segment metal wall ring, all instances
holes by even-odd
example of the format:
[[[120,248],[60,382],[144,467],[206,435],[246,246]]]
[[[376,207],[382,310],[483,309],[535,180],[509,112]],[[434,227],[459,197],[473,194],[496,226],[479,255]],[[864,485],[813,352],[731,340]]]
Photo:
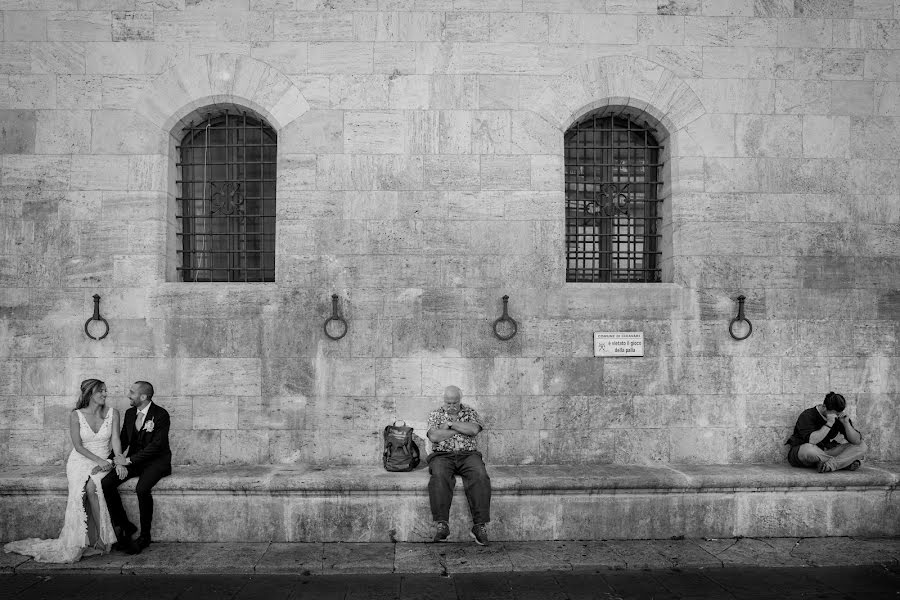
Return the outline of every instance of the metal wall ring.
[[[493,331],[495,336],[502,341],[507,341],[513,338],[517,332],[517,322],[508,315],[508,302],[509,296],[505,294],[502,298],[503,304],[503,312],[501,316],[493,322]],[[501,334],[498,330],[498,326],[504,322],[510,323],[512,327],[512,332],[507,335]]]
[[[101,316],[99,310],[100,297],[97,293],[93,295],[94,305],[94,311],[92,316],[85,322],[84,327],[85,334],[91,339],[96,340],[102,340],[107,336],[110,330],[110,326],[106,319]],[[89,330],[89,326],[92,321],[97,321],[103,323],[105,327],[104,333],[99,338],[92,335]]]
[[[338,304],[338,294],[332,294],[332,315],[325,322],[323,328],[325,335],[329,338],[336,341],[344,337],[348,330],[348,325],[346,320],[338,314],[337,304]],[[340,322],[343,326],[342,332],[338,335],[332,335],[328,330],[328,325],[333,322]]]
[[[744,316],[744,308],[745,296],[741,295],[737,297],[738,305],[738,314],[730,321],[729,328],[729,332],[732,338],[739,341],[746,339],[751,335],[753,330],[751,321]],[[739,336],[734,333],[734,328],[736,324],[741,322],[746,322],[748,328],[747,335]]]

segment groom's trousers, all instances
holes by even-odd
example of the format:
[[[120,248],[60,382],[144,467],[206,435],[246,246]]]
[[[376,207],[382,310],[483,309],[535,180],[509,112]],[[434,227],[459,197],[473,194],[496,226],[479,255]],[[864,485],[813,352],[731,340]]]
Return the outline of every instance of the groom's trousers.
[[[133,477],[139,478],[135,489],[138,501],[140,516],[140,535],[150,537],[153,513],[153,501],[151,490],[159,480],[171,473],[171,465],[167,462],[151,462],[139,467],[127,466],[128,474],[125,480],[120,480],[114,468],[102,480],[103,491],[112,523],[116,527],[127,529],[126,525],[129,521],[117,487],[124,481]]]

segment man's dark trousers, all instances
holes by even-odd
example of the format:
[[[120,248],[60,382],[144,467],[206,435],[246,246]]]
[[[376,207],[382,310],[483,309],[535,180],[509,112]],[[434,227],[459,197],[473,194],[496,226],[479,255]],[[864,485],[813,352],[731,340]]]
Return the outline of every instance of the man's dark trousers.
[[[466,495],[474,524],[487,524],[490,519],[491,482],[484,465],[481,453],[476,451],[464,452],[436,452],[428,457],[430,476],[428,487],[431,510],[434,521],[449,521],[449,515],[455,484],[455,474],[462,476]]]
[[[142,536],[150,536],[153,513],[153,499],[150,491],[160,479],[171,474],[171,467],[167,459],[158,461],[152,461],[140,467],[127,466],[128,474],[126,480],[135,477],[139,477],[135,490],[138,499],[140,518],[140,531]],[[112,524],[123,529],[129,521],[120,496],[116,489],[124,480],[120,480],[114,468],[102,479],[102,485],[107,506]]]

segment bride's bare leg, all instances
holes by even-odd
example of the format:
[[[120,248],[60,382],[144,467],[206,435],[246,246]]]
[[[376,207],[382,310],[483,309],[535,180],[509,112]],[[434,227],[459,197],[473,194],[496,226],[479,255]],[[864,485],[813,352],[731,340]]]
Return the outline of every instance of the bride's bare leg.
[[[97,488],[92,478],[89,478],[85,486],[87,524],[88,528],[88,538],[90,546],[94,546],[99,539],[99,530],[96,515],[100,514],[99,502],[97,495]]]

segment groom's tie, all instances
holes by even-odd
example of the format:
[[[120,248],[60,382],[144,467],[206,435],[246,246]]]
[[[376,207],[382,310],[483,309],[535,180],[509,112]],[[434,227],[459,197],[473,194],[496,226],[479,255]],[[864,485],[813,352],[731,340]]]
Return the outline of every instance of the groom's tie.
[[[138,412],[136,418],[135,426],[136,430],[136,432],[140,432],[141,429],[143,425],[145,417],[145,414],[141,412]]]

